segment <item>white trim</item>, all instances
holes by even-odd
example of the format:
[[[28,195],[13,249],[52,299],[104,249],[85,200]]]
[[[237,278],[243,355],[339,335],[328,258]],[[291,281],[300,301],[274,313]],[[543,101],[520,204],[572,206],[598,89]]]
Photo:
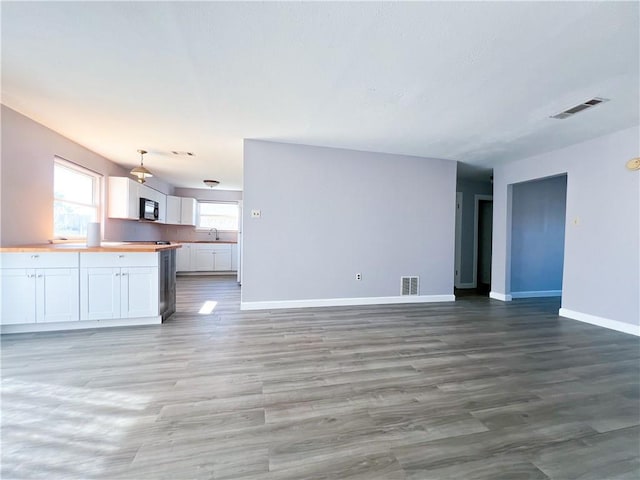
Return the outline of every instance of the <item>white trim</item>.
[[[60,322],[48,323],[12,324],[0,326],[0,333],[4,334],[42,332],[72,330],[114,327],[148,325],[156,325],[162,323],[162,316],[154,316],[152,317],[145,317],[127,318],[87,321]]]
[[[488,294],[490,298],[502,301],[507,302],[512,300],[512,296],[509,294],[505,294],[497,292],[492,291]]]
[[[474,194],[474,232],[473,255],[473,288],[477,288],[477,268],[478,246],[478,232],[479,206],[479,202],[483,200],[489,201],[493,201],[493,195],[478,194]]]
[[[386,304],[428,303],[437,302],[448,302],[456,300],[455,295],[412,295],[408,296],[377,297],[343,298],[316,299],[300,300],[265,301],[249,302],[240,302],[240,310],[268,310],[273,309],[298,308],[341,306],[375,305]]]
[[[597,316],[583,313],[564,308],[560,308],[558,312],[559,316],[579,321],[613,330],[637,336],[640,336],[640,326],[635,325],[619,321]]]
[[[455,219],[456,217],[455,230],[455,266],[454,277],[455,281],[454,283],[457,288],[460,288],[461,266],[462,233],[463,197],[463,192],[456,192],[456,212]]]
[[[459,289],[471,289],[476,288],[474,284],[471,282],[467,283],[461,283],[456,287]]]
[[[529,291],[511,292],[512,299],[523,298],[527,298],[550,297],[562,297],[562,290],[548,290],[546,291]]]

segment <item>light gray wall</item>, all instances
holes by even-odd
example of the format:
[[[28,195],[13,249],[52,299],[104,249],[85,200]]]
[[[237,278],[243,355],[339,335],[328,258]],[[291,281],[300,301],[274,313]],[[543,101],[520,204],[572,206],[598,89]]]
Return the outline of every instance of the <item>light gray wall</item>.
[[[562,276],[564,253],[566,197],[567,178],[565,175],[542,180],[519,183],[513,186],[512,197],[511,292],[553,291],[562,289]]]
[[[242,302],[399,296],[400,292],[400,276],[419,275],[421,295],[449,295],[453,293],[456,163],[443,160],[252,140],[244,140],[244,264]],[[261,210],[261,219],[250,218],[252,209]],[[355,273],[362,273],[362,281],[355,280]]]
[[[44,243],[53,236],[53,163],[56,155],[103,175],[128,176],[128,171],[105,158],[66,138],[50,129],[7,107],[2,105],[2,123],[1,127],[2,149],[1,155],[0,230],[0,246]],[[162,234],[159,225],[148,223],[123,220],[103,219],[104,239],[109,240],[157,240]],[[171,190],[171,186],[155,178],[149,180],[149,186],[165,193]],[[104,206],[107,200],[105,180],[102,190]]]
[[[473,280],[474,248],[474,233],[475,225],[474,221],[475,211],[475,195],[492,195],[493,188],[491,182],[481,182],[458,179],[456,190],[463,193],[461,234],[461,269],[460,282],[463,284],[472,284]]]
[[[568,147],[494,168],[494,223],[492,271],[493,291],[500,294],[510,294],[510,207],[511,186],[515,183],[567,173],[567,192],[562,307],[569,310],[634,325],[640,325],[640,252],[640,172],[627,170],[624,163],[639,154],[638,126]]]

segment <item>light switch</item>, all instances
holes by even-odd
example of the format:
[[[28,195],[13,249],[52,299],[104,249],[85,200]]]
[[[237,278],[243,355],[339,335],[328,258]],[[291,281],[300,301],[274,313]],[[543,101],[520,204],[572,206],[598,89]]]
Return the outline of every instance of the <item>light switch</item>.
[[[251,212],[251,217],[254,218],[260,218],[261,216],[261,210],[257,209],[252,209]]]

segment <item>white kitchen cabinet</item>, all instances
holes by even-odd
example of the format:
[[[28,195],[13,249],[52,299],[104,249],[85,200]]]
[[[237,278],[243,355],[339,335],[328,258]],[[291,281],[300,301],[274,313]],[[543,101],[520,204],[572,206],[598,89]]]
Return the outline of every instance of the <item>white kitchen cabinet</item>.
[[[192,198],[181,198],[181,225],[189,225],[196,226],[196,215],[197,203],[196,199]]]
[[[176,271],[181,272],[187,272],[192,270],[191,263],[191,256],[193,244],[189,244],[183,243],[181,248],[177,249],[176,254]]]
[[[170,195],[167,195],[166,201],[167,205],[166,217],[165,222],[168,224],[172,224],[177,225],[181,224],[181,199],[182,198]]]
[[[126,177],[109,177],[108,200],[108,214],[109,218],[117,218],[135,220],[140,219],[140,198],[146,198],[158,202],[159,209],[159,217],[157,222],[162,223],[167,223],[167,196],[164,194],[146,185],[141,184],[130,178]]]
[[[238,244],[231,244],[231,270],[233,271],[237,271],[239,262],[238,255]]]
[[[154,253],[134,253],[120,254],[98,253],[87,253],[81,255],[80,284],[80,320],[99,320],[121,318],[151,317],[158,315],[159,299],[158,256]]]
[[[35,323],[36,319],[36,304],[35,300],[36,296],[35,270],[31,269],[19,269],[2,269],[2,282],[1,289],[2,309],[0,317],[0,323],[4,325],[9,324],[16,324]]]
[[[78,284],[78,255],[73,253],[46,254],[4,253],[2,257],[2,283],[1,287],[2,309],[0,317],[0,325],[37,323],[78,321],[79,317],[78,304],[79,295]]]
[[[168,195],[166,198],[167,206],[165,223],[177,225],[185,225],[196,226],[196,215],[197,201],[193,198],[179,197]]]
[[[136,220],[139,219],[139,200],[140,196],[139,192],[140,184],[133,180],[127,177],[109,177],[108,186],[108,214],[109,218],[115,218]]]
[[[192,249],[192,271],[231,271],[231,244],[221,244],[201,243],[195,245],[195,255]]]

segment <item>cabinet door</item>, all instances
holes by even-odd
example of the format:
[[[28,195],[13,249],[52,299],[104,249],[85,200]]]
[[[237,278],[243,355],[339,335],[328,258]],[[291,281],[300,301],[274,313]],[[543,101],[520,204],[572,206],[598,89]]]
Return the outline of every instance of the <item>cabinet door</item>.
[[[183,244],[182,247],[176,250],[176,271],[180,272],[192,271],[191,262],[191,252],[192,246],[188,244]]]
[[[90,268],[82,268],[80,272],[80,320],[96,320],[116,318],[120,318],[120,268],[96,267]]]
[[[36,323],[49,322],[62,322],[75,321],[79,320],[79,286],[78,269],[51,268],[53,269],[40,269],[36,270]]]
[[[225,250],[223,251],[214,251],[214,271],[231,271],[231,250]]]
[[[35,323],[36,319],[36,312],[35,301],[36,293],[35,270],[31,269],[2,269],[1,299],[2,303],[0,317],[0,324],[14,324]]]
[[[166,199],[166,217],[165,222],[168,224],[181,224],[181,198],[179,197],[168,195]]]
[[[192,198],[181,198],[181,223],[184,225],[196,225],[196,199]]]
[[[231,247],[231,270],[233,271],[237,271],[238,269],[238,245],[236,244],[232,244]]]
[[[214,271],[215,266],[214,261],[214,251],[210,248],[196,247],[195,254],[195,260],[192,264],[192,271]]]
[[[158,267],[130,267],[121,269],[121,304],[120,317],[125,318],[146,317],[158,315],[159,305],[159,290]]]

